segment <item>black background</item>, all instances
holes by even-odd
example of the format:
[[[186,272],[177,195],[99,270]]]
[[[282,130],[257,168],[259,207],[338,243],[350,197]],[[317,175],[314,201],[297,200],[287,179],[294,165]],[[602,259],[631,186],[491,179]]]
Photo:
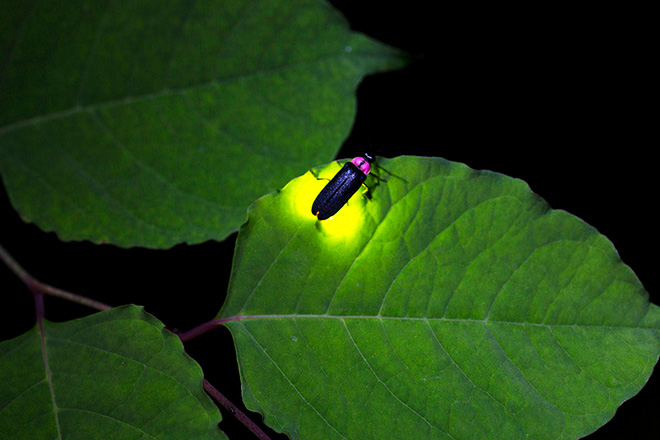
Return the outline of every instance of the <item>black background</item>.
[[[554,208],[566,210],[590,223],[613,242],[624,262],[636,272],[655,303],[660,303],[655,253],[658,248],[655,207],[658,199],[654,148],[658,146],[657,131],[651,129],[651,105],[657,105],[656,85],[651,76],[650,28],[645,18],[649,11],[529,6],[523,8],[435,6],[430,2],[412,1],[390,6],[375,2],[332,1],[348,18],[354,29],[423,57],[402,70],[368,77],[358,89],[358,116],[352,134],[337,157],[354,157],[372,146],[387,158],[405,154],[437,156],[521,178]],[[2,190],[0,194],[0,242],[32,275],[52,285],[115,305],[134,303],[143,305],[170,328],[187,330],[214,317],[223,303],[235,239],[192,246],[181,245],[167,251],[127,249],[83,243],[62,243],[53,235],[21,221]],[[660,383],[656,373],[638,395],[622,405],[611,422],[586,438],[590,440],[617,438],[657,439],[654,416],[659,408]],[[240,404],[240,386],[231,336],[222,328],[186,344],[187,352],[202,364],[206,377],[235,403]],[[33,300],[24,287],[5,267],[0,265],[1,327],[0,340],[17,336],[34,326]],[[47,297],[46,310],[48,320],[63,321],[91,313],[86,308]],[[253,437],[224,412],[222,427],[232,439]]]

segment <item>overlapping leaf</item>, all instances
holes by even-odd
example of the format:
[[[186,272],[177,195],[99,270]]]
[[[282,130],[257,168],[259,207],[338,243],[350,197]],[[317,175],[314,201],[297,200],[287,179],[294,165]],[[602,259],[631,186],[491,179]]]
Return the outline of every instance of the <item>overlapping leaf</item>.
[[[404,157],[380,162],[391,174],[386,182],[370,181],[372,202],[359,194],[332,220],[318,223],[310,212],[312,200],[324,183],[307,174],[289,183],[285,190],[257,201],[239,234],[228,300],[218,317],[225,318],[236,344],[246,405],[265,414],[266,423],[296,439],[576,439],[593,431],[610,419],[620,404],[638,392],[649,377],[660,353],[660,308],[649,303],[647,294],[630,268],[623,264],[611,243],[590,226],[566,212],[551,210],[524,182],[491,172],[476,172],[463,165],[439,159]],[[339,169],[334,163],[324,171],[331,175]]]
[[[401,53],[351,31],[346,21],[327,4],[317,0],[275,1],[176,1],[88,2],[79,1],[19,2],[4,8],[0,40],[0,173],[13,203],[24,219],[67,240],[89,240],[127,246],[168,247],[181,242],[191,243],[224,238],[244,222],[248,205],[262,195],[275,190],[316,163],[332,159],[350,129],[355,115],[355,87],[366,74],[402,65]]]
[[[220,420],[220,413],[202,389],[202,369],[186,355],[178,338],[162,329],[164,325],[138,307],[128,306],[61,324],[45,322],[43,336],[37,328],[15,339],[0,343],[0,429],[3,439],[129,439],[177,440],[226,439],[217,426]]]

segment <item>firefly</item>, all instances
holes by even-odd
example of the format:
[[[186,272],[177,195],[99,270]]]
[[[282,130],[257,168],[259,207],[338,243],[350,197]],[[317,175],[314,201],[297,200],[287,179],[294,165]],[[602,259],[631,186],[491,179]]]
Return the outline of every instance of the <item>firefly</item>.
[[[375,162],[375,157],[366,152],[363,156],[356,157],[345,164],[342,168],[321,191],[313,203],[312,208],[312,213],[320,220],[325,220],[336,214],[348,201],[357,191],[365,181],[371,170],[371,163]]]

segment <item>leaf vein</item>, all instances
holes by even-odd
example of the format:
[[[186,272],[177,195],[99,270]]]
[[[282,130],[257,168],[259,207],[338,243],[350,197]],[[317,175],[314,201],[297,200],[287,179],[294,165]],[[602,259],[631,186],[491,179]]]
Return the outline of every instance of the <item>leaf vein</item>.
[[[497,404],[504,409],[504,411],[514,416],[504,403],[503,403],[495,397],[487,390],[477,385],[472,380],[468,375],[455,360],[444,346],[437,336],[435,332],[428,322],[427,323],[428,328],[431,334],[438,345],[447,356],[452,363],[457,369],[466,379],[470,383],[474,389],[480,390]]]
[[[430,428],[443,433],[447,435],[453,439],[450,433],[446,432],[433,424],[422,415],[397,396],[379,376],[374,370],[370,362],[366,358],[360,349],[357,343],[353,337],[347,325],[345,320],[342,320],[346,332],[359,354],[365,364],[376,379],[394,398],[406,408],[429,425]]]
[[[254,336],[247,328],[245,325],[241,325],[245,332],[249,335],[252,340],[261,351],[269,360],[287,382],[292,389],[298,394],[305,404],[311,408],[327,425],[330,428],[335,432],[343,439],[349,440],[344,436],[331,424],[327,420],[312,403],[308,401],[302,393],[280,367],[275,361],[268,353],[265,349],[257,340]]]
[[[489,325],[485,325],[485,327],[492,340],[505,358],[513,365],[520,374],[520,375],[530,387],[550,405],[558,410],[563,413],[564,411],[560,408],[540,391],[525,375],[523,371],[515,362],[506,352],[492,332]],[[524,424],[520,423],[520,426],[524,426]]]

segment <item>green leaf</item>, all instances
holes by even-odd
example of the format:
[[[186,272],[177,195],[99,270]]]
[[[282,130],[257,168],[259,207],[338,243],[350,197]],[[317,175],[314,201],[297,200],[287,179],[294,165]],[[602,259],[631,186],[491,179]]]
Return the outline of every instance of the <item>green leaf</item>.
[[[290,182],[284,190],[255,202],[239,233],[228,299],[219,316],[232,332],[238,354],[244,397],[247,406],[264,414],[266,423],[296,439],[576,439],[607,423],[621,403],[637,393],[647,381],[660,352],[660,308],[649,303],[647,294],[630,268],[623,264],[611,243],[583,221],[563,211],[552,210],[522,181],[492,172],[477,172],[464,165],[434,158],[402,157],[380,161],[386,183],[368,179],[372,201],[358,193],[332,220],[317,222],[310,212],[312,200],[326,182],[307,174]],[[322,169],[321,175],[332,176],[340,168],[334,163]]]
[[[0,343],[0,430],[5,440],[76,439],[140,439],[177,440],[226,439],[217,426],[220,420],[220,413],[202,389],[203,374],[200,367],[185,354],[180,339],[163,329],[163,324],[136,306],[127,306],[95,314],[85,318],[60,324],[44,322],[43,335],[37,328],[17,338]]]
[[[173,1],[91,2],[66,0],[43,3],[17,2],[3,9],[0,40],[0,172],[14,206],[24,219],[67,240],[88,240],[125,246],[168,247],[181,242],[195,243],[211,239],[223,240],[245,221],[247,206],[260,196],[279,188],[314,164],[332,159],[350,130],[355,116],[355,88],[366,74],[404,65],[402,53],[351,31],[345,19],[329,5],[318,0],[254,1]]]

